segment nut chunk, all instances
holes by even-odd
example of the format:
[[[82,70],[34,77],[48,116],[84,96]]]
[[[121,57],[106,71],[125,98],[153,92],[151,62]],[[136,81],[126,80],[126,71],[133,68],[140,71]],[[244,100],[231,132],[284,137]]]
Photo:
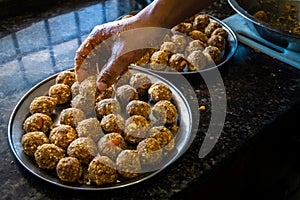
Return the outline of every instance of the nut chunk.
[[[44,144],[40,146],[39,145],[34,155],[36,162],[40,168],[45,169],[55,169],[57,164],[61,158],[65,157],[65,151],[61,148],[53,144]]]
[[[118,173],[117,172],[115,163],[107,157],[105,156],[96,156],[90,163],[88,169],[88,176],[91,181],[92,182],[98,184],[96,185],[101,185],[109,183],[112,183],[116,181],[118,177]]]
[[[60,159],[56,167],[56,172],[60,180],[67,182],[76,182],[81,177],[83,170],[81,165],[77,158],[71,157],[67,157]]]
[[[45,133],[36,131],[37,132],[29,132],[23,135],[21,141],[24,153],[30,156],[34,156],[34,154],[37,149],[37,147],[43,144],[49,143],[49,139],[47,137]]]

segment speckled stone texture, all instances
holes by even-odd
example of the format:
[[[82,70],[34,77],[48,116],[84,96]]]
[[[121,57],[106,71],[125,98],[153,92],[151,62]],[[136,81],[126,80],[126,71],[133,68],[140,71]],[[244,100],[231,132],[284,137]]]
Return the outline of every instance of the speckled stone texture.
[[[238,171],[228,170],[233,164],[241,162],[246,166],[248,161],[246,157],[238,160],[236,155],[243,151],[253,139],[265,134],[266,127],[272,126],[276,119],[289,111],[296,103],[300,93],[300,71],[241,44],[238,45],[238,49],[235,55],[221,70],[226,91],[227,103],[227,110],[225,124],[221,136],[212,151],[204,158],[200,159],[198,154],[210,120],[211,102],[207,87],[201,82],[199,77],[191,77],[190,81],[198,98],[193,100],[206,107],[204,111],[193,111],[200,112],[201,117],[197,135],[190,147],[182,157],[151,179],[132,186],[115,190],[95,192],[74,191],[61,188],[50,184],[36,177],[26,170],[15,158],[8,144],[7,127],[11,113],[19,100],[28,90],[40,81],[55,73],[72,67],[72,60],[76,49],[94,25],[108,21],[134,10],[140,9],[147,4],[142,1],[120,1],[110,0],[97,2],[93,1],[60,1],[42,12],[29,12],[24,15],[0,19],[0,103],[1,107],[0,124],[0,199],[81,199],[85,198],[98,199],[189,199],[193,193],[211,200],[213,196],[224,197],[222,191],[229,188],[234,192],[227,194],[231,198],[235,192],[236,179],[242,179],[234,176]],[[223,19],[235,13],[225,0],[218,0],[204,11],[218,18]],[[103,17],[94,19],[94,12]],[[227,173],[226,180],[221,178]],[[60,24],[62,19],[67,23]],[[184,91],[184,87],[177,86]]]

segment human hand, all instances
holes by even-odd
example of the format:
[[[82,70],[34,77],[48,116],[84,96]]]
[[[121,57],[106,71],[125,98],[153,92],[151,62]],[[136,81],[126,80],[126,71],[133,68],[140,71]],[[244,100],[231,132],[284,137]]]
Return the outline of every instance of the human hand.
[[[76,77],[79,83],[83,81],[88,76],[98,74],[97,87],[101,92],[116,82],[116,81],[120,75],[127,71],[129,65],[135,62],[143,56],[158,41],[162,34],[152,28],[146,28],[144,24],[140,23],[134,17],[111,22],[102,25],[96,26],[85,41],[81,45],[76,52],[75,61],[75,69]]]

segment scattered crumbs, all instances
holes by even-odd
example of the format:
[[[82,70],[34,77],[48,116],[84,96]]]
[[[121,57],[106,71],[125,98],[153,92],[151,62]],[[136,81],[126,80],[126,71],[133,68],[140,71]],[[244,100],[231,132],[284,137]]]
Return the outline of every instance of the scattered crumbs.
[[[205,106],[201,106],[197,109],[201,111],[207,110],[206,109],[206,107]]]

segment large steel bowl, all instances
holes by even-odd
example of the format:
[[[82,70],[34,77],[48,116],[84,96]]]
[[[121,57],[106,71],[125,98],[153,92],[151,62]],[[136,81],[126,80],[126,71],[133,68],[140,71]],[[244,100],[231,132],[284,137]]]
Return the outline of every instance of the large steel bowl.
[[[254,24],[254,26],[261,37],[277,45],[290,50],[300,52],[300,34],[292,33],[288,32],[288,30],[283,30],[273,26],[269,24],[258,20],[257,18],[253,17],[253,14],[260,9],[261,10],[265,10],[270,12],[283,13],[284,6],[280,6],[276,9],[269,7],[262,3],[260,8],[258,8],[258,0],[228,0],[229,3],[236,12],[246,19]],[[279,5],[283,5],[281,0],[277,0]],[[300,12],[299,7],[296,7],[298,13]]]

